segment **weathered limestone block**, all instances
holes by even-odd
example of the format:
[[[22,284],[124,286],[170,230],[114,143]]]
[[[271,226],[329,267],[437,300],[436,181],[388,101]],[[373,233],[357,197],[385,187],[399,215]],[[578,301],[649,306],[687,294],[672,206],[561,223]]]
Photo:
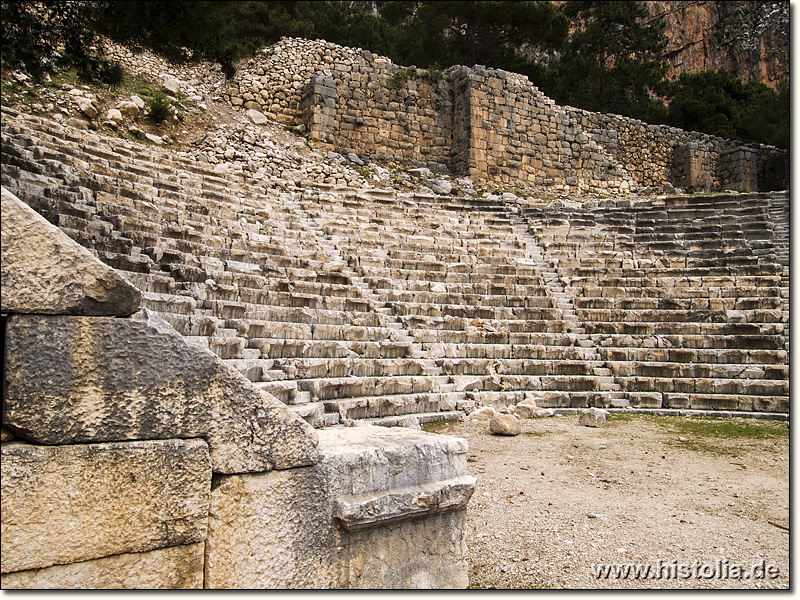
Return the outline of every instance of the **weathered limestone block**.
[[[43,568],[58,564],[67,564],[131,552],[141,552],[202,541],[206,537],[211,474],[208,446],[203,440],[172,440],[45,447],[18,442],[2,444],[2,478],[0,482],[2,494],[2,569],[4,573]]]
[[[341,536],[332,519],[332,505],[323,474],[310,467],[257,474],[221,476],[215,479],[209,515],[209,531],[207,541],[205,586],[212,589],[257,588],[347,588],[347,551],[342,545]]]
[[[3,187],[1,200],[2,208],[2,227],[0,231],[2,238],[2,287],[0,288],[2,311],[8,313],[72,314],[127,316],[137,311],[141,303],[142,293],[111,268],[98,261],[90,252],[79,245]]]
[[[537,410],[539,410],[534,400],[528,398],[524,403],[520,403],[512,407],[511,410],[513,414],[520,418],[526,418],[528,419],[535,418]]]
[[[131,318],[37,316],[15,315],[8,318],[6,334],[6,384],[3,425],[17,436],[35,443],[54,444],[201,437],[208,440],[214,472],[224,473],[251,472],[313,464],[316,456],[314,430],[276,399],[252,386],[249,381],[207,350],[187,343],[170,325],[145,308]]]
[[[489,422],[489,426],[490,432],[497,435],[514,436],[519,435],[521,431],[521,426],[520,421],[514,414],[506,414],[498,412],[492,416]]]
[[[337,498],[367,496],[380,492],[393,492],[399,489],[411,488],[430,483],[457,480],[466,475],[466,461],[467,443],[463,439],[437,435],[403,429],[393,429],[370,426],[361,428],[328,429],[318,432],[320,439],[318,468],[329,475],[331,493]],[[350,477],[339,476],[352,471],[354,475]],[[375,522],[382,520],[376,517]]]
[[[468,574],[466,535],[466,510],[457,510],[349,533],[347,541],[350,552],[348,575],[349,587],[363,589],[463,589],[469,585]]]
[[[599,427],[605,424],[610,414],[609,411],[603,409],[592,407],[582,413],[579,418],[579,424],[590,427]]]
[[[488,421],[494,416],[496,412],[494,408],[489,406],[485,406],[475,410],[467,416],[467,420],[472,421]]]
[[[405,519],[418,514],[427,514],[445,512],[465,507],[474,490],[475,479],[467,475],[442,482],[434,482],[406,488],[338,498],[335,503],[334,515],[347,530],[358,530],[373,526],[377,523],[388,523]]]
[[[3,589],[203,589],[204,543],[198,542],[193,544],[177,546],[139,553],[129,553],[65,565],[56,565],[42,569],[3,574],[0,579]]]
[[[465,538],[465,509],[476,480],[466,475],[466,444],[464,440],[405,430],[368,426],[320,431],[320,461],[313,467],[260,474],[219,476],[212,492],[206,558],[207,562],[206,587],[284,588],[291,587],[350,588],[435,588],[468,586]]]

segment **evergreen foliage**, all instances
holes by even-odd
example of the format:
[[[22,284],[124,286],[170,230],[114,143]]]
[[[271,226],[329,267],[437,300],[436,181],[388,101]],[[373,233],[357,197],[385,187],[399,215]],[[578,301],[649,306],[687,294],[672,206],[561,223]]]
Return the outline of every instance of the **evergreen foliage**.
[[[569,23],[567,17],[550,2],[514,1],[489,2],[483,1],[430,1],[424,2],[390,1],[381,6],[379,14],[393,26],[403,28],[417,40],[410,45],[419,56],[415,62],[424,66],[462,64],[469,66],[477,64],[500,67],[523,46],[556,48],[567,38]]]
[[[97,44],[100,34],[135,48],[146,48],[174,62],[207,60],[219,63],[229,77],[235,73],[235,63],[283,36],[319,38],[343,45],[361,47],[389,57],[397,64],[439,70],[455,64],[482,65],[527,74],[533,83],[558,102],[593,111],[609,112],[741,140],[789,147],[789,89],[787,80],[776,91],[760,83],[744,84],[726,72],[683,75],[677,82],[666,82],[664,22],[650,18],[642,1],[569,1],[557,6],[549,2],[513,1],[230,1],[187,0],[159,1],[36,1],[1,2],[3,41],[3,68],[22,68],[37,77],[60,66],[75,66],[82,78],[114,85],[122,79],[122,70],[100,56]]]
[[[172,107],[166,95],[162,92],[157,92],[150,100],[148,106],[148,114],[155,122],[160,123],[167,119],[172,113]]]
[[[79,76],[85,80],[116,85],[122,81],[122,71],[120,67],[105,60],[97,49],[98,35],[92,25],[109,2],[81,2],[64,0],[45,2],[26,1],[0,2],[0,18],[2,22],[3,44],[2,58],[4,67],[21,68],[38,79],[60,67],[75,67]]]
[[[744,83],[726,71],[709,71],[693,74],[682,74],[678,80],[668,86],[670,100],[666,122],[688,130],[696,130],[726,138],[768,144],[784,148],[789,148],[789,83],[786,79],[775,90],[759,82]]]
[[[663,117],[663,105],[653,98],[653,94],[661,90],[667,67],[663,54],[667,44],[663,21],[645,22],[648,12],[643,2],[625,1],[569,1],[564,4],[564,13],[572,19],[574,30],[561,52],[561,56],[555,66],[557,79],[553,89],[547,89],[559,102],[598,112],[611,112],[648,120],[658,120]]]

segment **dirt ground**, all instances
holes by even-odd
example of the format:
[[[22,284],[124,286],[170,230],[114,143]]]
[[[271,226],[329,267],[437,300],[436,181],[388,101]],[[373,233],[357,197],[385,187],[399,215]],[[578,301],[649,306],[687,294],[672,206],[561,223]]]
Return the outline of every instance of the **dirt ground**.
[[[438,428],[436,432],[465,438],[469,441],[468,469],[478,480],[468,511],[468,538],[471,588],[641,588],[700,589],[789,588],[789,423],[749,420],[613,415],[605,427],[592,428],[579,425],[577,415],[522,421],[522,434],[512,438],[490,435],[487,422],[463,422]],[[618,570],[604,578],[593,565],[631,565],[651,568],[648,578],[637,578]]]

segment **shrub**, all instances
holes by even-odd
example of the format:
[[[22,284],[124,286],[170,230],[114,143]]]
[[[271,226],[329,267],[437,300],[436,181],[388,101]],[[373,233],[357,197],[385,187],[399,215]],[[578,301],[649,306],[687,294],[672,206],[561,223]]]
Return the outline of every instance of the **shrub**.
[[[172,112],[172,108],[170,103],[165,94],[161,92],[158,92],[152,97],[149,103],[149,116],[158,123],[162,122],[170,116]]]
[[[393,78],[393,82],[396,87],[402,87],[406,85],[408,81],[409,77],[408,73],[405,69],[401,69],[394,74]]]

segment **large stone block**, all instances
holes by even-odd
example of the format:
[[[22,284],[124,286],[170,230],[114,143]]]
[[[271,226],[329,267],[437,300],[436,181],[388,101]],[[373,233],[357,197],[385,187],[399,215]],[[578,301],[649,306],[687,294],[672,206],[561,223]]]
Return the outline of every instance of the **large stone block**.
[[[56,565],[42,569],[3,574],[0,578],[3,589],[202,589],[204,568],[204,542],[166,548],[140,553],[129,553],[65,565]]]
[[[334,525],[330,498],[323,475],[311,467],[258,474],[221,476],[215,478],[211,499],[207,544],[205,587],[215,589],[244,588],[347,588],[347,551],[342,545],[341,534]]]
[[[16,315],[8,318],[6,336],[6,383],[3,424],[19,437],[40,444],[58,444],[200,437],[208,440],[214,472],[224,473],[252,472],[314,464],[316,439],[315,431],[276,399],[258,390],[245,378],[208,351],[187,343],[173,328],[155,314],[144,309],[132,318],[38,316]]]
[[[363,589],[438,589],[465,588],[469,586],[466,535],[466,510],[457,510],[441,514],[433,514],[424,518],[407,520],[378,527],[351,532],[347,535],[347,545],[349,550],[348,573],[349,587]]]
[[[419,432],[368,426],[320,430],[320,461],[313,467],[257,474],[216,477],[212,492],[206,558],[206,586],[216,588],[240,587],[249,588],[431,588],[464,587],[468,584],[465,539],[465,508],[474,488],[475,479],[466,474],[466,441]]]
[[[121,443],[42,447],[19,442],[2,444],[2,539],[2,572],[7,573],[91,560],[117,554],[140,552],[203,541],[206,535],[211,479],[211,468],[207,444],[201,440],[165,440]]]
[[[90,252],[79,245],[3,187],[1,200],[2,208],[2,268],[1,304],[3,313],[71,314],[127,316],[137,311],[141,303],[141,293],[113,269],[100,262]]]

